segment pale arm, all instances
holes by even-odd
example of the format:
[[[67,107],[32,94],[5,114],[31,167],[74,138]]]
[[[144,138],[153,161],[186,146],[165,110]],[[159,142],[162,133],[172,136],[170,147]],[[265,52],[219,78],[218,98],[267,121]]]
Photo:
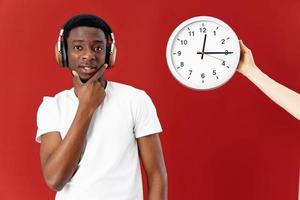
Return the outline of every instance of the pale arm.
[[[299,120],[300,120],[300,94],[286,87],[272,79],[264,73],[257,67],[255,63],[250,49],[245,46],[242,41],[240,41],[241,51],[241,57],[240,62],[238,67],[238,71],[245,76],[252,82],[265,94],[273,101],[284,109],[289,113]]]

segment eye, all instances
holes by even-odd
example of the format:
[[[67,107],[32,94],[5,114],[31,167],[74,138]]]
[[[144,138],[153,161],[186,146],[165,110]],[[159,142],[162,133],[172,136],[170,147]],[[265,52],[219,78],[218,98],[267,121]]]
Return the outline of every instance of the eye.
[[[96,47],[93,49],[97,52],[103,51],[103,48],[99,46],[97,47]]]
[[[72,48],[79,51],[81,51],[83,49],[82,46],[78,45],[76,45]]]

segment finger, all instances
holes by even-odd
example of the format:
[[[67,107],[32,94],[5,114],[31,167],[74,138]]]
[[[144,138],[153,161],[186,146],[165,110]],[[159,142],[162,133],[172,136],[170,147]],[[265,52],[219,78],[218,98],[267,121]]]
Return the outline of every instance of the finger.
[[[243,49],[243,52],[251,52],[251,50],[244,44],[242,40],[240,40],[242,49]]]
[[[97,81],[103,74],[108,65],[106,64],[103,65],[103,66],[98,69],[99,70],[95,72],[95,74],[86,82],[90,82]]]
[[[75,70],[72,70],[73,77],[72,80],[73,78],[73,83],[75,87],[77,87],[83,84],[80,79],[80,78],[78,74]]]
[[[240,47],[241,51],[241,53],[245,53],[246,51],[244,43],[243,44],[242,40],[239,40]]]

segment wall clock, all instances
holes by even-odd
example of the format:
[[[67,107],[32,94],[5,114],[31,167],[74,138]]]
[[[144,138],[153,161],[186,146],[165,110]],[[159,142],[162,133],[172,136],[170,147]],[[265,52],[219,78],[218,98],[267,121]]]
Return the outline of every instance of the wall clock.
[[[216,18],[207,16],[198,16],[187,20],[178,25],[172,33],[168,41],[166,52],[167,62],[170,70],[175,79],[187,87],[198,90],[204,90],[213,89],[221,86],[227,82],[234,74],[238,65],[240,56],[240,47],[238,38],[233,30],[224,22]]]

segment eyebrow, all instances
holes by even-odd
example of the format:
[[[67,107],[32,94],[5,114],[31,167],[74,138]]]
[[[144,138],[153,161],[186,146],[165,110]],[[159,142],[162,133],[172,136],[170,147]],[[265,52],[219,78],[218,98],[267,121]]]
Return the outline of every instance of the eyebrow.
[[[84,40],[73,40],[72,43],[80,42],[84,42]],[[105,42],[102,40],[95,40],[92,42],[103,43]]]

